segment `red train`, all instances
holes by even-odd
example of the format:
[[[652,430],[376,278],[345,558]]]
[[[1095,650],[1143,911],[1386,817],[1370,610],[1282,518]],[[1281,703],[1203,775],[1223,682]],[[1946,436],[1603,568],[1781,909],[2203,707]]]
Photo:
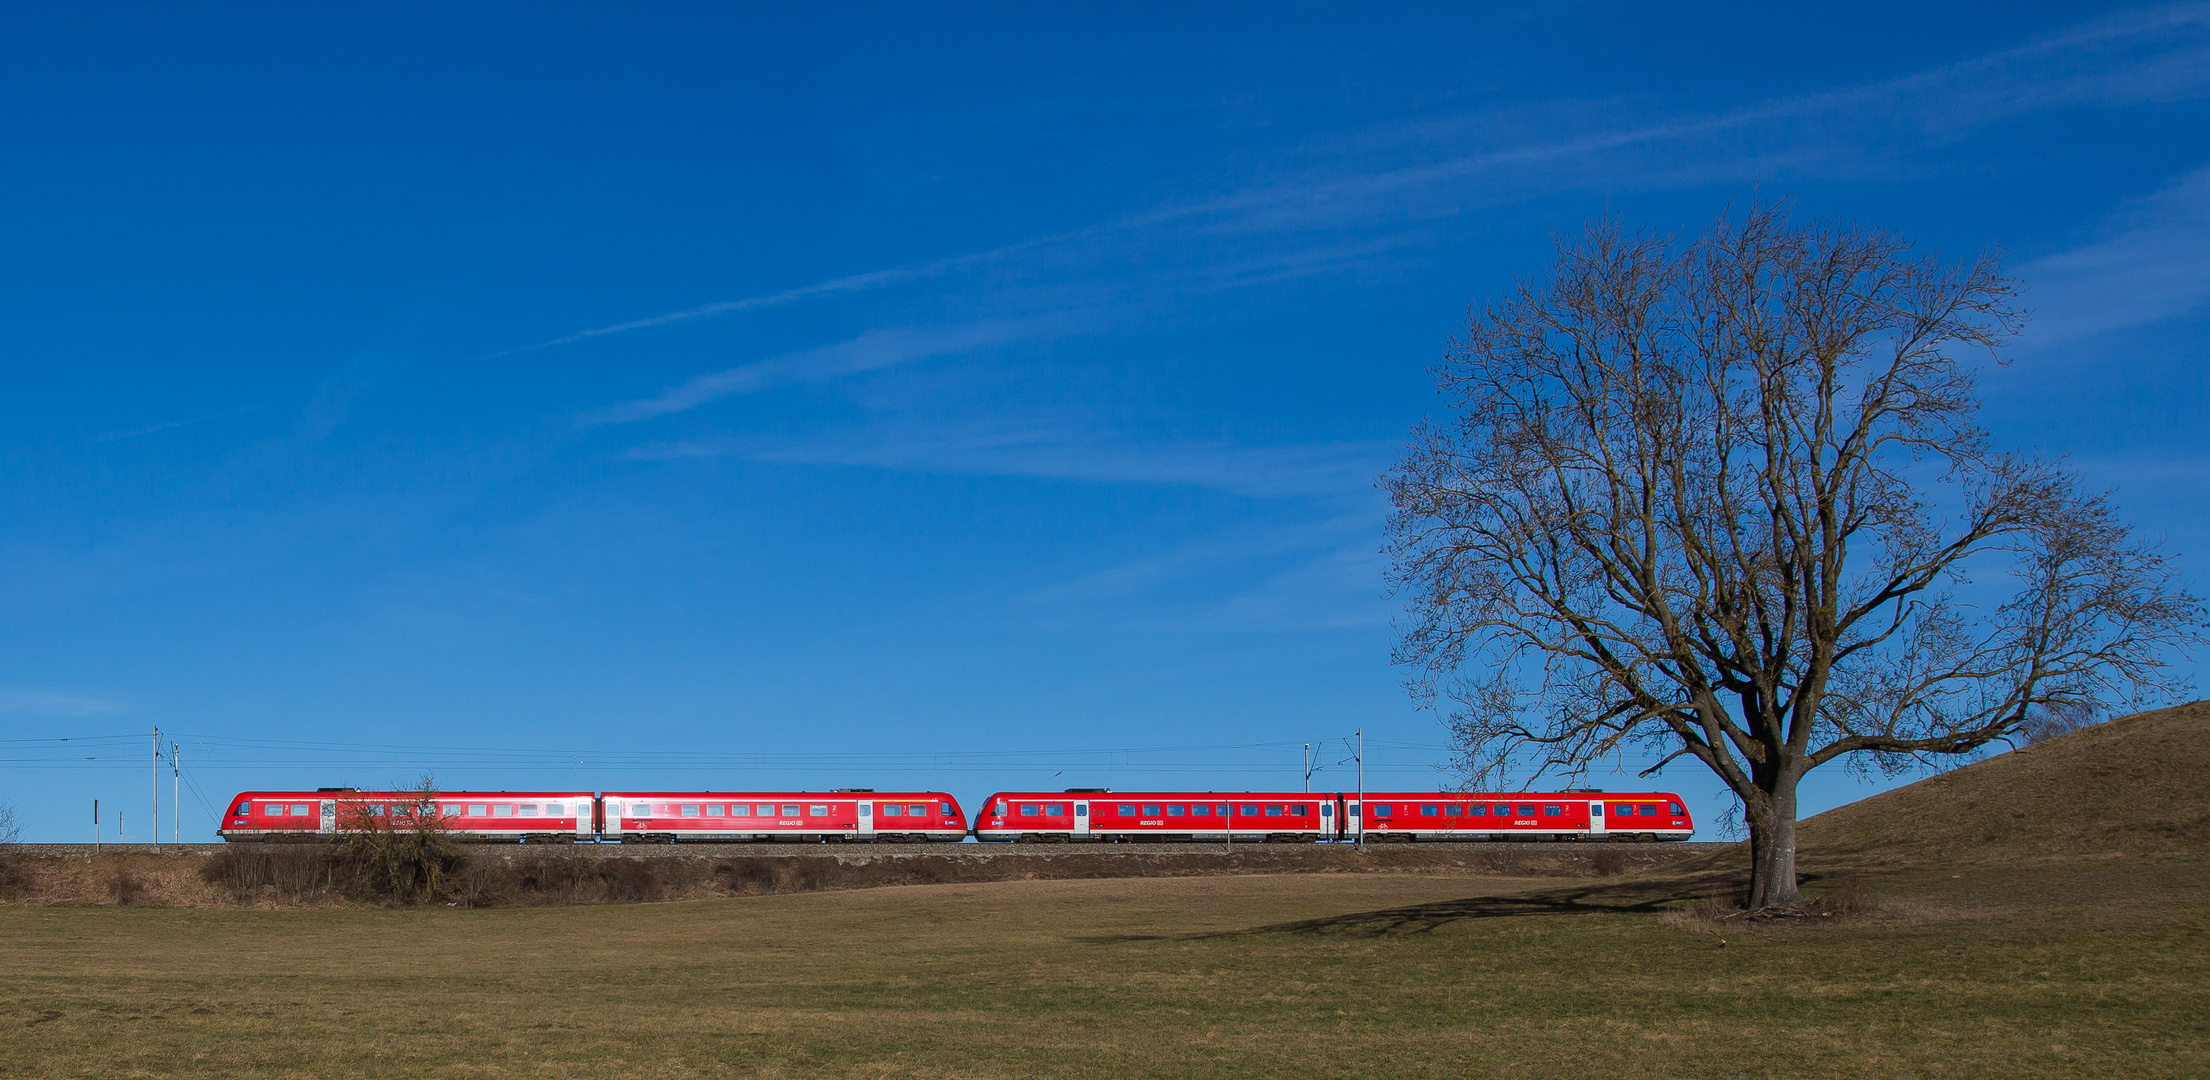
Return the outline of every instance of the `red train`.
[[[387,821],[403,820],[412,814],[420,794],[400,792],[366,792],[348,788],[327,788],[314,791],[248,791],[235,796],[218,832],[227,841],[262,841],[332,836],[359,817]],[[439,813],[455,836],[473,841],[566,842],[598,838],[597,798],[594,792],[565,792],[439,792],[436,797]]]
[[[1581,791],[1506,794],[1391,792],[1354,793],[1065,790],[993,793],[969,824],[954,796],[940,791],[875,792],[865,788],[824,792],[440,792],[436,811],[458,839],[485,842],[958,842],[969,836],[999,842],[1230,842],[1575,840],[1687,840],[1695,830],[1678,794]],[[330,838],[356,820],[394,820],[413,813],[416,794],[330,788],[313,791],[250,791],[235,796],[218,832],[227,842]]]
[[[960,842],[968,833],[966,820],[955,798],[944,792],[875,792],[870,789],[845,789],[831,792],[742,792],[720,793],[673,792],[607,793],[602,797],[601,840],[625,842],[752,842],[771,841]]]
[[[491,842],[551,842],[602,841],[632,843],[797,841],[959,842],[969,833],[966,820],[954,796],[941,792],[878,792],[850,788],[832,792],[439,792],[435,800],[450,832],[461,840]],[[228,842],[332,837],[358,816],[387,819],[411,813],[416,794],[331,788],[312,792],[256,791],[236,795],[218,833]]]
[[[1354,793],[1241,792],[1111,792],[1101,789],[1073,789],[1056,792],[1002,792],[991,795],[977,812],[974,833],[982,841],[1047,842],[1231,842],[1238,839],[1281,842],[1366,839],[1370,841],[1687,840],[1695,832],[1685,804],[1677,794],[1582,791],[1512,794],[1367,792],[1362,799]]]

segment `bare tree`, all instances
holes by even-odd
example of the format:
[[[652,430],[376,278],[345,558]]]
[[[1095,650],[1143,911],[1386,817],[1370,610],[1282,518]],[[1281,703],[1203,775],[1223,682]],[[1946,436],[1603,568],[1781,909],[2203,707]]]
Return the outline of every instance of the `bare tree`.
[[[2019,735],[2029,743],[2035,743],[2097,725],[2107,719],[2103,711],[2096,703],[2085,701],[2056,701],[2031,708],[2019,728]]]
[[[396,787],[384,802],[375,796],[356,796],[340,801],[337,826],[341,848],[354,862],[359,884],[370,894],[403,903],[436,898],[445,886],[447,877],[466,859],[438,800],[439,792],[434,778],[425,776],[417,784]]]
[[[1892,771],[2010,738],[2036,707],[2173,690],[2166,654],[2197,642],[2202,609],[2151,545],[2137,542],[2101,495],[2085,494],[2063,465],[1998,451],[1975,422],[1974,356],[1992,357],[2024,319],[1995,256],[1945,264],[1885,231],[1792,223],[1784,206],[1760,206],[1684,244],[1599,223],[1561,249],[1549,276],[1476,311],[1435,372],[1455,416],[1416,428],[1403,460],[1381,481],[1392,498],[1392,582],[1409,608],[1397,652],[1424,701],[1443,697],[1471,780],[1488,780],[1533,750],[1540,770],[1580,771],[1629,749],[1649,750],[1701,760],[1741,799],[1753,849],[1752,906],[1796,903],[1797,784],[1808,770],[1839,759]],[[1983,583],[2007,564],[2007,587]]]
[[[13,804],[0,801],[0,846],[12,845],[20,839],[22,828]]]

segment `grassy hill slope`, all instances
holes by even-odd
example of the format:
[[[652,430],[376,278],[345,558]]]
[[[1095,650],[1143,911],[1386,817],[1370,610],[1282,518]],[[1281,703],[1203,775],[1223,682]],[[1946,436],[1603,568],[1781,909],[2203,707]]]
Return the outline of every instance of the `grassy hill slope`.
[[[2027,866],[2127,858],[2198,857],[2210,851],[2210,700],[2130,716],[1993,757],[1817,815],[1802,822],[1798,846],[1807,871],[1878,870],[1979,866]]]

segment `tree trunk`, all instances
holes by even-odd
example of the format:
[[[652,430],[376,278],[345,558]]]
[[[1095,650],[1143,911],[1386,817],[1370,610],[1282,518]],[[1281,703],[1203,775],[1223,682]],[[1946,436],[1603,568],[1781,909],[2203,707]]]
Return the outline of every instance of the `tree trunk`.
[[[1751,814],[1752,880],[1748,906],[1752,909],[1795,905],[1801,902],[1796,866],[1797,836],[1797,776],[1784,773],[1774,778],[1773,789],[1768,795],[1768,812],[1763,815]]]

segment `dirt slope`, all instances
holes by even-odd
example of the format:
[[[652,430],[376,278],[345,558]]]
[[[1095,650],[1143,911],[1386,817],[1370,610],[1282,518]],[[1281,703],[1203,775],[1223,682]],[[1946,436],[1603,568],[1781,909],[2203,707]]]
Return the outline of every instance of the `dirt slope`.
[[[2000,755],[1805,819],[1798,845],[1806,871],[1902,869],[1934,866],[2031,865],[2122,858],[2191,858],[2210,853],[2210,700],[2133,715]]]

